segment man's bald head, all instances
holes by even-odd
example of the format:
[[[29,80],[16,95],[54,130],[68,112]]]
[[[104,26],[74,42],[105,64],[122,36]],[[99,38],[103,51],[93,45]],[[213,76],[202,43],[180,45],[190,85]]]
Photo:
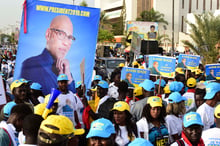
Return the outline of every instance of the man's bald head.
[[[71,36],[73,35],[73,26],[71,21],[69,17],[64,15],[60,15],[58,16],[57,16],[51,21],[50,28],[48,28],[46,33],[47,45],[46,47],[49,52],[50,52],[54,59],[64,58],[69,50],[71,46],[72,42]]]

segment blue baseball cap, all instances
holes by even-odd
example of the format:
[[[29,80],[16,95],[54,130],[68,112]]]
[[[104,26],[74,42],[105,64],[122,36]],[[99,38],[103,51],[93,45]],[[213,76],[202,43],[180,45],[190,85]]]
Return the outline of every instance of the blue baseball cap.
[[[28,83],[28,80],[24,79],[25,78],[20,78],[19,81],[23,83]]]
[[[182,95],[178,92],[174,92],[170,94],[168,98],[168,102],[171,103],[178,103],[182,101],[186,101],[187,99],[185,97],[181,96]]]
[[[101,119],[98,119],[94,121],[91,123],[91,127],[87,136],[86,137],[86,138],[97,137],[107,138],[111,136],[111,134],[115,134],[115,128],[111,121],[108,121],[110,120],[103,118],[99,118]]]
[[[201,118],[201,117],[198,113],[194,112],[190,112],[186,114],[185,113],[183,120],[183,124],[185,128],[186,126],[186,128],[192,125],[199,125],[203,126],[203,124]]]
[[[66,74],[60,74],[57,79],[57,81],[65,81],[63,80],[68,81],[68,78]]]
[[[182,82],[174,81],[170,83],[169,88],[171,92],[180,92],[184,86]]]
[[[2,62],[6,62],[5,58],[4,60],[3,58]]]
[[[138,59],[142,59],[143,57],[143,55],[139,55]]]
[[[11,109],[17,104],[13,101],[9,102],[4,106],[3,111],[5,117],[9,117],[11,113]]]
[[[98,82],[97,86],[100,86],[102,88],[109,88],[109,86],[107,82],[103,80],[102,80]]]
[[[161,85],[159,86],[164,87],[165,87],[166,83],[164,79],[161,79]],[[156,85],[159,85],[160,81],[160,79],[159,79],[153,83]]]
[[[99,75],[95,75],[94,79],[92,80],[100,80],[98,81],[102,80],[102,77]]]
[[[82,84],[82,81],[79,81],[75,83],[75,88],[79,88]]]
[[[154,82],[148,79],[145,79],[147,80],[143,80],[145,81],[139,84],[139,86],[143,88],[145,89],[143,90],[150,91],[154,91],[155,87]]]
[[[212,83],[208,83],[206,86],[206,94],[204,98],[205,99],[212,99],[218,91],[219,93],[220,91],[220,83],[214,82],[210,82]]]
[[[38,83],[35,82],[31,84],[30,88],[36,90],[42,90],[42,86]]]
[[[152,144],[147,140],[143,138],[137,138],[129,144],[127,145],[130,146],[153,146],[153,144]]]

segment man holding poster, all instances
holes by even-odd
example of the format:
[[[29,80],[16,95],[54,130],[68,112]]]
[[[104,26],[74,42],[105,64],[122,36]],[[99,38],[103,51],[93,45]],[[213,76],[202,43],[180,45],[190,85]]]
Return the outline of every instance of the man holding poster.
[[[51,21],[50,26],[46,31],[46,47],[40,55],[28,58],[22,64],[22,68],[21,72],[20,77],[31,81],[40,83],[44,88],[43,89],[43,93],[46,94],[50,93],[51,86],[52,87],[56,87],[57,85],[57,76],[60,74],[65,74],[68,76],[69,82],[68,80],[68,85],[69,89],[73,91],[75,90],[74,85],[74,81],[72,75],[70,71],[70,66],[69,62],[65,57],[71,47],[72,43],[75,39],[73,35],[73,26],[71,21],[68,16],[62,15],[58,15]]]

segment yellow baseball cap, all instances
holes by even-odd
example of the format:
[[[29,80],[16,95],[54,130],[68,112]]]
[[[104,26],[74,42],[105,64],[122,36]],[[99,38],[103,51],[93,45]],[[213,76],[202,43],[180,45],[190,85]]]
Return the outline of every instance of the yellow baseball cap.
[[[138,65],[139,67],[139,64],[136,60],[135,62],[134,60],[133,65]]]
[[[36,114],[42,116],[46,107],[47,104],[43,103],[41,103],[35,106],[34,107],[34,114]],[[50,112],[52,112],[52,109],[50,109]]]
[[[145,69],[144,66],[139,66],[139,69]]]
[[[15,80],[15,82],[14,80],[10,86],[11,91],[13,91],[13,89],[21,86],[24,82],[18,81],[20,80]]]
[[[196,79],[192,77],[190,77],[187,81],[187,83],[186,83],[188,87],[195,87],[196,85]]]
[[[137,86],[137,88],[136,86],[133,92],[133,93],[135,97],[138,96],[143,95],[142,88],[142,87]]]
[[[44,103],[47,104],[48,103],[50,98],[50,94],[49,94],[45,96]],[[54,103],[58,103],[59,102],[57,97],[55,101],[54,102]]]
[[[124,67],[126,65],[123,63],[121,63],[117,66],[120,67]]]
[[[73,124],[71,120],[68,118],[64,116],[60,115],[52,115],[48,116],[44,121],[42,121],[40,128],[42,130],[47,133],[51,134],[66,135],[80,135],[84,134],[85,130],[83,129],[75,129]],[[53,127],[55,128],[52,128]]]
[[[115,103],[112,109],[113,110],[121,111],[125,111],[126,110],[130,112],[130,107],[126,102],[122,101],[119,101]]]
[[[216,77],[217,80],[220,80],[220,77]]]
[[[156,96],[152,96],[148,98],[147,103],[148,105],[149,103],[151,107],[162,107],[162,99],[160,97]]]
[[[184,74],[184,72],[182,68],[178,67],[175,69],[176,72],[180,74]]]
[[[220,103],[217,107],[216,105],[215,112],[214,113],[216,118],[220,118]]]
[[[171,93],[170,88],[169,90],[169,85],[167,84],[163,89],[165,94],[167,94]]]
[[[196,69],[195,72],[196,75],[198,75],[204,72],[201,71],[201,69]]]

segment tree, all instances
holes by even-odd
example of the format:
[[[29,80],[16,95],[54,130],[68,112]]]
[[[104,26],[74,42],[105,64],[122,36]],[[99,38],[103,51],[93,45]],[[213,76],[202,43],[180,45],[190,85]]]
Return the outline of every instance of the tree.
[[[153,8],[149,11],[145,11],[141,12],[140,17],[139,17],[135,20],[140,21],[146,21],[153,22],[157,22],[166,23],[164,24],[168,25],[168,23],[165,19],[164,21],[164,14],[163,14],[158,11],[155,11]]]
[[[88,5],[85,0],[83,0],[80,4],[80,6],[88,7]]]
[[[158,45],[159,47],[162,43],[167,42],[169,42],[170,44],[171,40],[172,39],[170,39],[168,34],[161,34],[163,35],[158,34],[158,39],[157,37]]]
[[[107,41],[113,42],[114,40],[114,36],[110,31],[102,29],[99,29],[98,38],[98,42],[104,43],[102,42]]]
[[[216,63],[217,62],[218,50],[216,47],[216,45],[220,43],[219,40],[220,42],[220,16],[214,16],[213,13],[204,13],[200,15],[194,15],[196,24],[186,21],[186,22],[191,28],[189,36],[194,41],[192,42],[187,41],[189,40],[185,40],[181,41],[188,47],[191,48],[194,52],[202,57],[202,60],[203,64],[214,63]]]

